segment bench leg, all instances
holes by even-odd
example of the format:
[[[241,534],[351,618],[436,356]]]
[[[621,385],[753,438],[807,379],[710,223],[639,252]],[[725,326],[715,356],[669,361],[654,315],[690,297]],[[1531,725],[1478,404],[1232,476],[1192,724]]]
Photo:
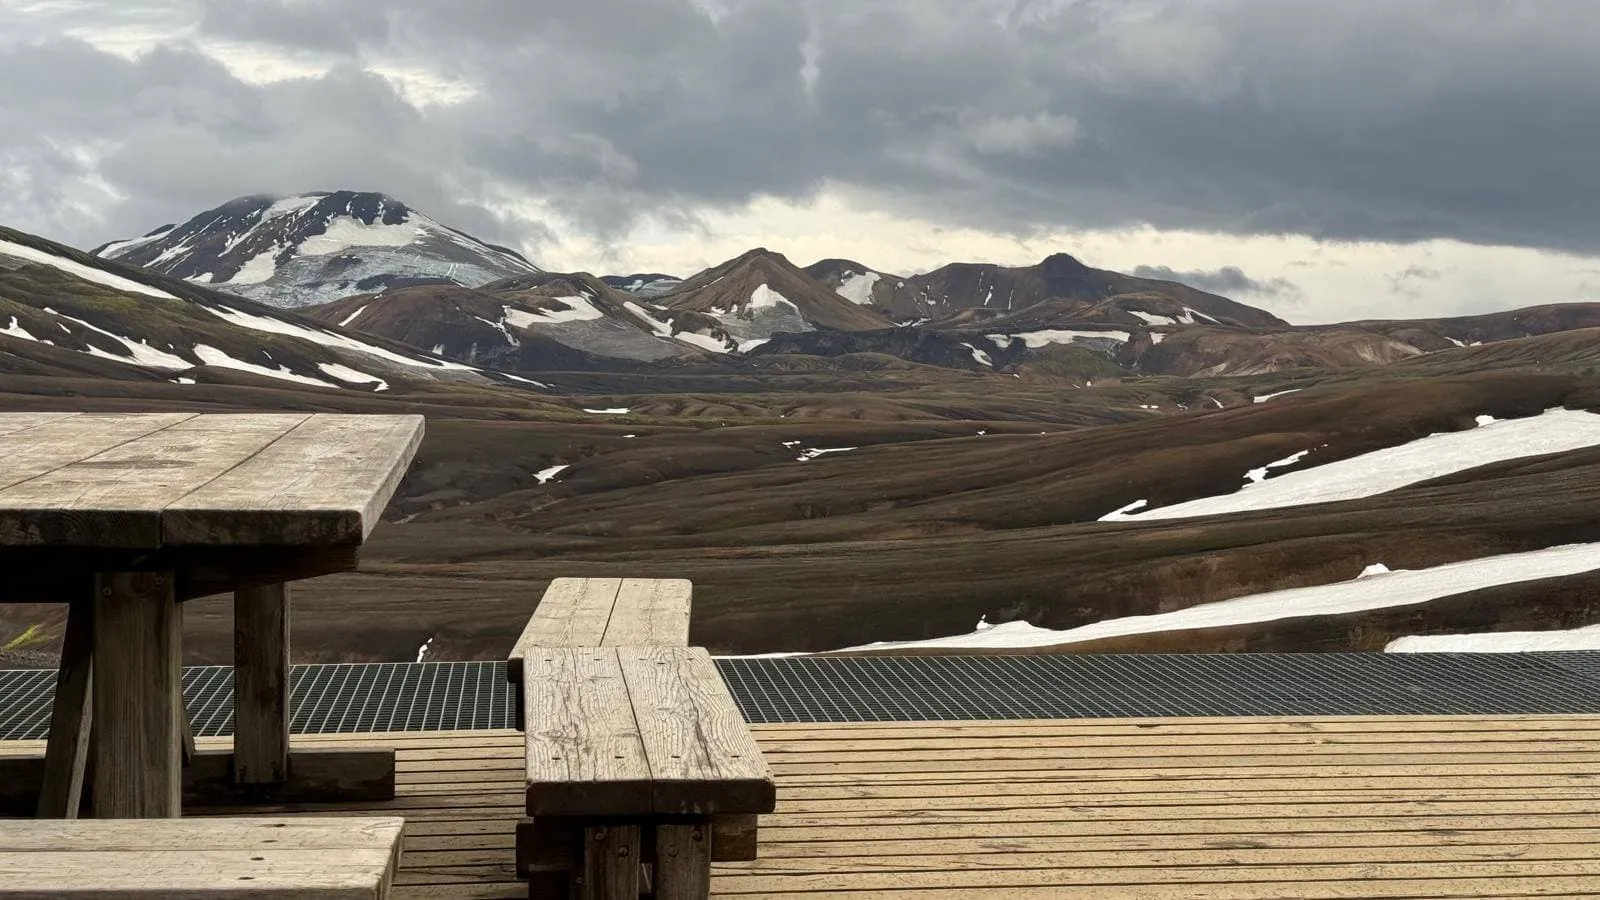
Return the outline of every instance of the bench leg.
[[[705,900],[709,897],[712,830],[708,822],[686,824],[660,824],[655,827],[655,839],[654,896],[659,900]]]
[[[583,900],[637,900],[641,888],[640,827],[636,825],[608,825],[586,827],[583,855],[585,860],[580,894]]]
[[[97,683],[93,691],[94,767],[93,807],[96,818],[173,818],[181,814],[181,656],[182,608],[176,601],[173,575],[169,572],[118,573],[97,574],[94,601],[93,669]]]
[[[37,812],[39,818],[77,818],[82,798],[90,742],[93,642],[93,596],[74,598],[70,605],[52,709],[42,787]]]
[[[283,784],[288,778],[289,742],[289,600],[287,584],[236,591],[234,603],[235,629],[235,716],[234,759],[235,781],[239,784]]]

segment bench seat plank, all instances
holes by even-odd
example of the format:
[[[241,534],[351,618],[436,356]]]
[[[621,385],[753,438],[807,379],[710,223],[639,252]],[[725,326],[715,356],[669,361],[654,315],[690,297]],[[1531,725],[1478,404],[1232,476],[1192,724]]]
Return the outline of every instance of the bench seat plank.
[[[185,819],[38,821],[0,821],[0,898],[10,900],[100,896],[194,900],[241,897],[347,900],[381,900],[387,896],[398,861],[404,822],[400,818],[330,817],[311,819]]]
[[[601,642],[601,646],[686,646],[688,642],[692,591],[691,582],[683,579],[623,579],[607,628]]]
[[[534,648],[524,661],[529,689],[523,693],[524,716],[526,723],[527,808],[530,815],[646,815],[652,811],[651,775],[616,650],[609,648]]]
[[[634,708],[652,782],[654,813],[661,815],[711,815],[733,813],[772,813],[776,798],[773,776],[736,705],[705,648],[665,647],[619,648],[621,670]]]

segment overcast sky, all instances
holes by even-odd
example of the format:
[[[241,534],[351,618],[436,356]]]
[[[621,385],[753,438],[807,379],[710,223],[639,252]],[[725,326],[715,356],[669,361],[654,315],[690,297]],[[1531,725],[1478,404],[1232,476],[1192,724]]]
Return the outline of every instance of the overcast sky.
[[[686,0],[0,0],[0,222],[85,248],[182,219],[238,195],[337,189],[382,190],[458,228],[518,247],[545,268],[687,273],[763,244],[803,264],[835,255],[906,275],[955,260],[1029,264],[1058,249],[1103,267],[1187,280],[1303,322],[1451,314],[1600,296],[1600,5],[1584,0]]]

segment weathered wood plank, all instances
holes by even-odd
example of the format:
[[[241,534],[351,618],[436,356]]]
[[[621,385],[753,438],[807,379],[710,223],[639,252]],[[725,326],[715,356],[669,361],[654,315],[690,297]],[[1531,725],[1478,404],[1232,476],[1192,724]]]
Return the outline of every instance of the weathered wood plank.
[[[395,817],[371,818],[330,817],[320,819],[96,820],[44,823],[0,823],[0,898],[57,898],[95,896],[134,898],[217,898],[242,896],[352,900],[380,900],[386,895],[399,859],[404,822]]]
[[[289,586],[283,583],[234,593],[234,778],[238,784],[274,784],[288,780],[290,720],[289,699]]]
[[[93,668],[97,679],[93,693],[94,765],[93,809],[97,818],[145,818],[178,817],[181,809],[181,658],[182,608],[175,600],[172,573],[106,573],[96,576]]]
[[[584,865],[580,896],[586,900],[637,900],[640,894],[641,861],[640,856],[641,827],[634,825],[613,825],[586,828],[584,847]]]
[[[680,824],[660,824],[655,827],[655,860],[653,886],[656,900],[704,900],[710,895],[710,864],[712,856],[712,832],[707,822]]]
[[[71,599],[59,666],[50,723],[49,740],[38,807],[39,818],[76,819],[80,810],[90,742],[92,714],[92,682],[94,643],[94,604],[92,579],[84,578],[84,594]]]
[[[602,642],[623,580],[612,578],[555,578],[549,585],[508,657],[508,678],[514,682],[522,681],[522,659],[539,648],[599,647]]]
[[[0,475],[0,488],[8,488],[156,431],[196,417],[194,413],[150,414],[113,413],[97,414],[10,413],[0,417],[0,457],[7,462]]]
[[[107,548],[157,548],[163,545],[162,510],[174,501],[229,471],[308,418],[305,414],[202,415],[167,426],[0,491],[0,535],[25,534],[25,539],[9,539],[6,543]],[[48,428],[26,433],[47,433]],[[62,426],[82,420],[66,420]]]
[[[124,819],[87,819],[74,822],[53,822],[0,819],[0,852],[76,852],[166,850],[248,850],[258,848],[336,850],[390,850],[401,835],[404,820],[396,817],[347,817],[197,818],[162,820]]]
[[[424,428],[423,417],[316,414],[225,474],[167,506],[161,522],[166,545],[360,545],[377,522],[420,444]]]
[[[647,646],[652,645],[687,646],[691,614],[692,583],[684,579],[644,579],[630,578],[622,580],[601,644],[605,646]]]
[[[538,687],[527,692],[524,701],[526,722],[527,810],[530,815],[640,815],[652,812],[651,773],[615,648],[574,649],[549,648],[537,650],[525,660],[527,682]]]
[[[773,776],[734,701],[704,648],[637,647],[618,649],[621,671],[633,707],[650,773],[655,813],[675,815],[711,815],[725,813],[760,813],[773,811],[776,797]]]

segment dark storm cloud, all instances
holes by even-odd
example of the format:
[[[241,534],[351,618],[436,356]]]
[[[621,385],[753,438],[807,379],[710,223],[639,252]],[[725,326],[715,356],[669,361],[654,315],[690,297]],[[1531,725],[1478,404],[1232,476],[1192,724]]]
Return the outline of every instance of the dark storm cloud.
[[[1302,298],[1302,291],[1294,282],[1282,277],[1263,279],[1252,278],[1236,266],[1226,266],[1213,270],[1200,270],[1178,271],[1166,266],[1141,265],[1134,268],[1130,274],[1143,278],[1177,282],[1216,294],[1233,296],[1248,295],[1291,303]]]
[[[1238,234],[1303,234],[1335,240],[1413,240],[1437,237],[1590,252],[1600,243],[1600,170],[1591,159],[1600,135],[1600,21],[1590,0],[1347,0],[1333,5],[1251,0],[589,0],[257,0],[177,5],[56,0],[24,14],[0,11],[0,77],[40,82],[56,102],[0,107],[0,160],[31,184],[95,155],[105,194],[127,199],[109,215],[153,221],[246,192],[377,185],[418,205],[451,206],[503,240],[532,234],[505,199],[538,194],[597,235],[617,234],[643,212],[693,219],[696,211],[766,196],[806,198],[825,186],[907,215],[1012,234],[1141,224]],[[157,15],[169,14],[176,43],[160,63],[88,60],[96,50],[37,41],[67,26]],[[323,77],[262,86],[239,83],[180,42],[213,37],[342,64]],[[477,93],[464,102],[414,107],[360,66],[415,66],[472,84]],[[38,201],[0,200],[0,214],[23,205],[48,218]]]

